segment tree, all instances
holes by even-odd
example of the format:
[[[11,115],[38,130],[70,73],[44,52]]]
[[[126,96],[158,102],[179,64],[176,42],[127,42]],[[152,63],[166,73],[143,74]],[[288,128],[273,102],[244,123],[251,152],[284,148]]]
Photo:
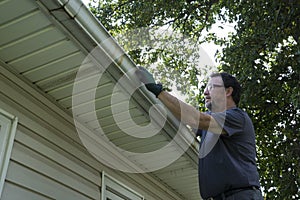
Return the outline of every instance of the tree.
[[[259,165],[262,180],[262,184],[265,188],[269,199],[298,199],[300,196],[300,139],[299,135],[300,129],[299,117],[300,111],[300,83],[300,36],[300,1],[270,1],[258,0],[256,1],[231,1],[230,4],[224,5],[228,11],[227,15],[232,16],[237,23],[236,29],[237,33],[226,44],[223,53],[222,59],[223,69],[234,72],[240,77],[245,89],[244,94],[243,104],[251,114],[258,134],[257,138],[259,150]]]
[[[151,70],[156,76],[165,86],[172,87],[172,83],[176,83],[176,86],[182,93],[187,94],[190,103],[196,106],[204,107],[201,96],[196,91],[205,84],[199,83],[197,74],[205,75],[209,69],[204,68],[200,71],[197,64],[200,58],[198,53],[200,44],[205,41],[198,38],[202,37],[201,31],[208,29],[216,21],[210,9],[217,10],[219,9],[209,1],[202,3],[191,1],[188,2],[175,0],[171,1],[166,1],[156,0],[152,1],[144,0],[137,1],[127,0],[121,0],[117,1],[111,0],[105,1],[94,1],[95,5],[91,4],[91,10],[95,15],[118,41],[134,61],[139,65],[147,67],[154,63],[157,70]]]
[[[300,191],[300,83],[300,0],[204,0],[200,1],[184,0],[142,0],[138,1],[130,0],[106,0],[90,5],[91,10],[95,15],[114,36],[128,36],[119,40],[132,59],[138,64],[146,66],[156,63],[159,72],[155,71],[158,78],[165,84],[170,86],[174,80],[183,93],[188,94],[190,103],[202,106],[201,95],[197,93],[203,86],[199,80],[198,74],[206,74],[208,70],[199,69],[193,59],[198,59],[197,54],[199,45],[205,41],[212,41],[224,48],[216,57],[220,64],[219,69],[235,74],[241,82],[245,92],[240,105],[247,110],[253,120],[257,135],[258,157],[258,165],[266,199],[300,199]],[[208,31],[216,21],[235,23],[235,32],[230,34],[227,38],[220,38]],[[169,34],[162,34],[169,30]]]

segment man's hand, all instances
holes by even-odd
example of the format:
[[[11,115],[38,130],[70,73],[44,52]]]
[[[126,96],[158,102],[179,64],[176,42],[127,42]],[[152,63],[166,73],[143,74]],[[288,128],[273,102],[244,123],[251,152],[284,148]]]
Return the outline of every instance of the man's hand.
[[[139,80],[144,83],[147,89],[151,92],[157,97],[163,90],[162,84],[156,84],[154,78],[151,73],[144,68],[142,67],[138,67],[136,74]]]

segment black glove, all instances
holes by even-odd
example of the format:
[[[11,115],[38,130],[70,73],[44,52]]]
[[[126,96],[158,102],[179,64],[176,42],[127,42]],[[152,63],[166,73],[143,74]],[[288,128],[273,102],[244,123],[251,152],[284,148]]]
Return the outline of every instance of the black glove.
[[[157,97],[163,91],[163,87],[162,84],[156,84],[154,78],[151,73],[144,68],[142,67],[138,67],[137,71],[136,69],[136,74],[140,81],[144,83],[147,89],[151,92]]]

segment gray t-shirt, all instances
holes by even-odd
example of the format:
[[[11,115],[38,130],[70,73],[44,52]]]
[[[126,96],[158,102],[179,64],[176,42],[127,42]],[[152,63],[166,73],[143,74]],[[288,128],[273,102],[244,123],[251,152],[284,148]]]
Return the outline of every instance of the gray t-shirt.
[[[207,198],[216,196],[223,192],[233,189],[254,186],[260,187],[259,180],[259,176],[256,164],[256,156],[255,135],[252,122],[247,113],[238,108],[234,108],[220,113],[210,113],[215,120],[220,124],[227,133],[228,134],[222,135],[214,134],[208,131],[198,131],[198,133],[201,137],[201,142],[199,154],[199,182],[201,197]]]

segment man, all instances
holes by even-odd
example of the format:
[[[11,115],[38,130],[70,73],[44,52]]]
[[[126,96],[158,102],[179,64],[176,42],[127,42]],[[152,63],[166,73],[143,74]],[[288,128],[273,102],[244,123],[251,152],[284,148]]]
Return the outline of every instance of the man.
[[[205,104],[209,111],[204,113],[197,110],[193,107],[179,100],[164,90],[161,84],[156,84],[152,75],[145,69],[141,67],[136,71],[139,80],[145,83],[147,89],[155,95],[180,121],[196,130],[201,139],[199,154],[199,184],[201,197],[205,199],[248,200],[263,200],[260,190],[259,176],[256,164],[256,156],[255,135],[252,121],[246,113],[237,107],[240,100],[241,87],[236,78],[227,73],[215,73],[210,76],[207,86],[204,92],[205,100]]]

